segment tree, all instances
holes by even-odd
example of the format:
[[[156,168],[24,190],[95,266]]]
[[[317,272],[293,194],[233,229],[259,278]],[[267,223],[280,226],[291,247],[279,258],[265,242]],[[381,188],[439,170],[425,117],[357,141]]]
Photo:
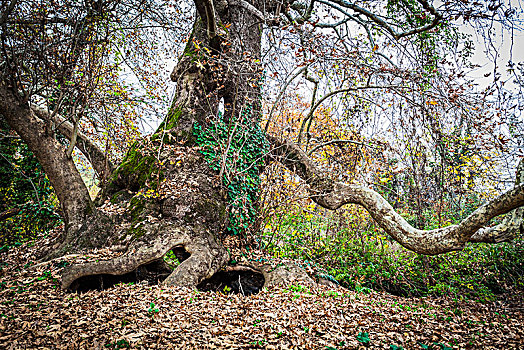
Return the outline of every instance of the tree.
[[[61,205],[65,227],[64,235],[46,260],[90,248],[109,247],[122,253],[111,260],[72,266],[64,271],[63,288],[84,277],[108,274],[121,275],[145,266],[151,269],[160,265],[165,254],[172,250],[182,262],[165,280],[164,284],[193,287],[223,268],[230,259],[222,241],[229,234],[242,235],[248,228],[255,229],[260,175],[266,162],[277,160],[301,177],[309,186],[311,199],[325,208],[334,209],[350,202],[364,206],[380,226],[404,247],[425,254],[438,254],[463,248],[467,242],[498,242],[511,239],[521,224],[524,191],[521,181],[524,171],[521,165],[516,186],[478,209],[460,224],[430,231],[414,229],[375,191],[365,186],[339,182],[320,170],[307,155],[315,112],[323,102],[336,95],[376,91],[419,104],[426,117],[435,103],[430,88],[432,81],[446,81],[438,73],[435,38],[443,34],[450,19],[459,16],[473,20],[497,20],[498,7],[488,19],[478,6],[445,4],[438,10],[426,0],[408,1],[371,2],[361,5],[343,0],[282,1],[256,0],[225,1],[195,0],[196,14],[189,39],[170,77],[176,84],[176,92],[166,117],[154,133],[135,142],[116,168],[105,152],[80,131],[82,117],[90,113],[90,103],[103,84],[102,77],[110,71],[115,58],[108,48],[115,27],[133,26],[149,13],[180,13],[180,5],[170,12],[154,1],[137,4],[120,1],[87,1],[79,6],[54,2],[48,7],[13,0],[2,7],[2,47],[0,113],[36,156],[54,188]],[[265,30],[287,30],[295,33],[301,45],[298,51],[302,65],[291,79],[302,74],[314,87],[308,115],[302,121],[297,142],[267,133],[262,129],[264,72],[262,46]],[[318,38],[330,38],[336,47],[351,55],[349,59],[339,56],[340,65],[335,68],[341,87],[318,97],[323,85],[314,65],[329,61],[326,51],[323,60],[313,59]],[[102,180],[102,190],[93,203],[71,156],[73,146],[85,154]],[[378,46],[396,44],[404,55],[411,52],[421,63],[422,71],[415,74],[400,68]],[[363,39],[349,41],[349,22],[362,29],[370,49],[366,53],[348,48]],[[484,227],[492,218],[514,210],[512,214],[496,227]],[[365,109],[364,95],[355,95],[361,101],[352,106],[357,114]],[[66,148],[54,136],[61,133],[69,142]],[[381,64],[370,65],[370,52]],[[330,28],[343,40],[324,33]],[[267,126],[271,123],[273,108],[265,120]],[[35,45],[26,47],[28,38],[35,39]],[[163,17],[158,15],[155,20],[160,23]],[[332,50],[332,57],[342,54]]]

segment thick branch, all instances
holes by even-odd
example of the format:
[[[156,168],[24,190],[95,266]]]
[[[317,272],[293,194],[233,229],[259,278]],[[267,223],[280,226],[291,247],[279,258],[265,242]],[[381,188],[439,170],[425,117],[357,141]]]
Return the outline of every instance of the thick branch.
[[[72,228],[71,233],[79,228],[92,206],[88,190],[72,160],[66,156],[63,146],[54,138],[47,128],[45,123],[35,115],[27,103],[20,102],[13,91],[4,85],[0,83],[0,112],[9,124],[25,142],[38,159],[53,186],[62,207],[67,228]]]
[[[334,181],[325,176],[297,145],[287,140],[283,141],[275,137],[267,136],[275,148],[273,152],[288,169],[295,172],[309,184],[312,198],[315,202],[325,208],[334,210],[346,204],[358,204],[364,207],[378,224],[394,239],[406,248],[419,253],[430,255],[434,255],[462,249],[468,241],[481,242],[496,242],[509,240],[513,237],[507,231],[501,232],[501,226],[498,230],[483,228],[491,219],[499,215],[507,213],[524,205],[524,184],[519,184],[514,188],[480,207],[459,224],[433,230],[420,230],[413,227],[393,209],[391,205],[378,193],[364,186],[350,184]],[[522,175],[524,170],[519,166]],[[522,215],[518,220],[522,221]]]
[[[216,36],[217,28],[217,23],[213,0],[195,0],[195,4],[198,12],[202,20],[205,21],[206,25],[208,39],[212,39]]]
[[[244,0],[229,0],[229,6],[237,6],[241,7],[247,11],[261,21],[265,21],[265,17],[263,13],[254,6]]]
[[[102,179],[111,174],[114,169],[114,166],[105,153],[97,145],[92,142],[88,136],[77,130],[75,145],[90,162],[97,173],[99,178]],[[58,114],[51,115],[46,109],[36,106],[31,106],[32,111],[42,120],[48,120],[51,118],[59,132],[65,137],[71,140],[74,133],[74,126],[68,121]]]

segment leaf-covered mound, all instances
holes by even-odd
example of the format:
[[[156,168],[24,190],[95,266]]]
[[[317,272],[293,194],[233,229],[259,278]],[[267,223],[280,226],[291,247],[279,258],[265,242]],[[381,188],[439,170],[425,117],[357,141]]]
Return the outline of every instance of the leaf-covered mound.
[[[120,284],[105,290],[76,293],[61,291],[59,287],[59,271],[71,260],[89,260],[102,256],[104,252],[90,256],[74,256],[33,267],[35,248],[25,245],[0,253],[0,348],[107,349],[139,348],[144,349],[200,349],[207,348],[250,349],[254,348],[277,349],[346,349],[369,348],[392,349],[515,349],[524,347],[524,314],[522,294],[505,295],[499,301],[483,304],[472,302],[457,302],[447,298],[404,298],[366,290],[359,293],[323,286],[313,289],[297,285],[271,289],[252,296],[195,291],[184,289],[168,289],[146,283]]]

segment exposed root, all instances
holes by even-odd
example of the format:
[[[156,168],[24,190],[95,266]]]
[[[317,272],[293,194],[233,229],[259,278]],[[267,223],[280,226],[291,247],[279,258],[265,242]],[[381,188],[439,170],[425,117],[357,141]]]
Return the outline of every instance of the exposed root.
[[[146,265],[152,262],[162,259],[165,254],[175,246],[183,246],[187,244],[191,241],[190,235],[183,230],[175,228],[164,228],[161,233],[155,235],[155,239],[150,242],[138,242],[130,246],[126,253],[122,255],[109,260],[77,265],[74,265],[64,271],[62,278],[62,288],[65,289],[69,288],[73,282],[83,277],[98,275],[123,275],[138,270],[140,266]]]
[[[299,284],[305,286],[317,286],[316,282],[310,277],[304,269],[294,264],[290,263],[278,266],[276,268],[270,265],[256,262],[248,262],[244,263],[245,267],[258,271],[264,276],[264,288],[269,288],[279,286],[286,286]]]
[[[129,282],[147,279],[157,280],[162,279],[165,286],[173,286],[194,288],[205,279],[209,278],[227,264],[229,256],[225,248],[209,233],[191,232],[169,227],[170,228],[160,228],[161,233],[154,233],[150,235],[156,238],[149,242],[139,241],[130,245],[126,253],[113,259],[72,266],[64,271],[62,278],[62,289],[68,289],[84,290],[81,284],[93,285],[97,283],[106,287],[121,282]],[[182,263],[172,271],[166,267],[157,267],[163,264],[163,258],[171,249]],[[152,269],[153,264],[158,265]],[[145,275],[140,278],[140,274]]]
[[[193,236],[190,242],[184,245],[185,250],[191,255],[180,264],[168,277],[163,283],[167,286],[174,286],[194,288],[202,281],[212,276],[228,263],[229,256],[225,248],[209,233],[201,233]]]
[[[202,291],[211,291],[220,292],[228,294],[241,294],[245,296],[256,294],[263,288],[265,281],[263,274],[260,272],[250,268],[235,269],[236,266],[232,266],[218,272],[210,278],[205,280],[198,285],[197,288]]]
[[[74,291],[83,292],[91,290],[103,290],[119,283],[126,283],[146,281],[151,285],[160,283],[171,273],[171,269],[161,260],[156,260],[148,264],[140,266],[134,271],[129,272],[122,275],[112,275],[110,274],[94,275],[85,276],[75,280],[68,288]]]

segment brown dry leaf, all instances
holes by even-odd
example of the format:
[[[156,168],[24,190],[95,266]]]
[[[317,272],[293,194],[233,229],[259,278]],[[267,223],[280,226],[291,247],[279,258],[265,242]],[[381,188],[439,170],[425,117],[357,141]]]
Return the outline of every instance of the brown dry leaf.
[[[448,298],[403,298],[381,293],[360,294],[339,289],[335,297],[326,286],[299,293],[284,289],[271,289],[249,297],[200,292],[142,284],[121,284],[103,291],[93,291],[81,294],[64,292],[57,287],[60,269],[50,264],[29,271],[22,267],[33,259],[32,247],[23,246],[3,253],[0,257],[7,264],[0,278],[3,288],[0,292],[0,348],[28,348],[77,349],[114,348],[119,341],[128,341],[131,348],[142,349],[264,349],[324,349],[328,346],[339,350],[364,348],[356,338],[360,332],[368,332],[371,340],[369,348],[388,348],[393,344],[408,349],[420,348],[419,343],[429,345],[434,342],[440,342],[456,349],[524,349],[524,313],[522,292],[502,295],[498,301],[484,304],[468,301],[456,302]],[[88,255],[72,257],[71,260],[86,261],[110,256],[111,252],[98,251]],[[160,311],[152,315],[147,311],[152,301]],[[37,281],[36,277],[43,276],[47,270],[54,277]]]

